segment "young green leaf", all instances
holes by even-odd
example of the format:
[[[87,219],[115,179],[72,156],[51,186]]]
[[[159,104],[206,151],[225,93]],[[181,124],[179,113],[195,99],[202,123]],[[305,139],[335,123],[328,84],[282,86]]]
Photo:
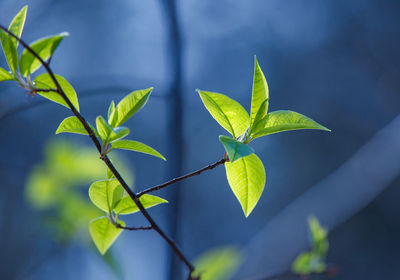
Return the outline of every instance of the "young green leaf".
[[[27,10],[28,6],[26,5],[25,5],[14,18],[10,24],[8,30],[15,35],[20,38],[21,37],[23,28],[25,23]],[[16,51],[19,43],[18,40],[12,37],[11,36],[11,40],[14,44]]]
[[[53,53],[60,43],[64,37],[68,36],[69,34],[65,32],[59,34],[43,38],[40,39],[34,42],[30,45],[31,49],[33,50],[45,61],[51,57]],[[22,54],[20,58],[19,65],[20,73],[25,77],[33,73],[40,68],[41,62],[29,51],[25,49]]]
[[[10,35],[8,35],[5,31],[1,30],[0,31],[0,39],[4,54],[11,71],[15,75],[17,69],[18,63],[18,56],[16,48],[14,44]]]
[[[308,129],[315,129],[319,130],[330,131],[329,129],[321,125],[309,118],[305,116],[295,112],[291,111],[275,111],[268,114],[264,119],[260,120],[257,124],[253,129],[250,136],[253,139],[270,134],[291,130]]]
[[[96,119],[96,126],[101,139],[106,143],[110,143],[117,140],[122,138],[128,135],[130,131],[128,128],[124,127],[118,127],[114,128],[112,127],[106,122],[102,116],[98,116]]]
[[[122,215],[131,214],[139,211],[139,209],[135,203],[129,196],[124,196],[118,203],[115,207],[114,210],[117,215]],[[153,195],[143,194],[139,199],[142,204],[143,204],[144,208],[149,208],[157,205],[163,203],[168,203],[168,201],[162,198]]]
[[[107,115],[108,119],[108,123],[110,124],[110,118],[112,114],[115,110],[115,106],[114,99],[110,104],[108,111],[108,117]]]
[[[262,119],[267,113],[268,109],[268,104],[269,94],[268,85],[266,81],[265,77],[258,63],[256,56],[254,57],[255,61],[254,69],[253,86],[252,93],[251,112],[250,117],[251,115],[251,124],[253,124],[258,111]],[[264,101],[266,101],[265,106],[261,107],[261,106]]]
[[[77,117],[73,116],[72,116],[63,120],[60,124],[56,131],[56,134],[63,133],[73,133],[85,135],[88,135],[88,133],[82,124]],[[95,128],[89,124],[90,127],[94,132],[96,136],[99,136]]]
[[[222,94],[210,92],[199,90],[197,90],[206,108],[215,120],[235,138],[239,137],[241,135],[248,129],[250,122],[248,114],[244,108],[237,102],[230,98]]]
[[[254,154],[242,158],[233,163],[229,162],[225,162],[226,173],[229,184],[233,192],[240,203],[246,217],[248,217],[256,205],[264,189],[266,178],[264,166],[259,158]]]
[[[254,153],[253,149],[247,145],[241,142],[226,136],[220,135],[222,136],[219,136],[220,141],[224,146],[229,158],[232,163],[239,159]]]
[[[304,275],[312,273],[320,273],[324,271],[326,267],[325,263],[316,255],[312,252],[304,252],[298,256],[292,265],[292,271],[299,274]]]
[[[324,258],[329,248],[329,244],[327,239],[328,233],[327,229],[323,228],[320,224],[316,217],[313,216],[308,219],[310,234],[311,232],[312,249],[320,258]]]
[[[118,104],[113,112],[109,118],[109,124],[114,127],[119,126],[125,122],[143,107],[146,103],[153,89],[152,86],[151,88],[134,91],[122,99]]]
[[[89,227],[91,236],[96,246],[103,256],[109,248],[115,241],[122,231],[122,229],[116,227],[111,223],[107,217],[101,217],[91,221]],[[118,222],[123,226],[125,226],[125,224],[122,220]]]
[[[95,182],[90,186],[89,191],[89,196],[94,205],[95,205],[100,209],[108,213],[110,213],[121,199],[123,195],[124,191],[123,187],[120,184],[117,179],[110,179],[108,180],[104,180]]]
[[[3,81],[13,80],[14,79],[12,75],[6,70],[0,67],[0,82]]]
[[[55,75],[56,79],[65,93],[68,98],[79,113],[79,105],[77,95],[73,87],[69,84],[67,80],[61,76]],[[34,81],[36,88],[41,89],[57,89],[53,81],[48,73],[43,74],[38,76]],[[42,96],[52,101],[62,105],[68,108],[70,107],[68,105],[59,93],[50,91],[51,92],[39,91],[37,93]]]
[[[146,145],[140,142],[131,140],[118,140],[112,143],[112,149],[122,149],[127,150],[134,151],[151,155],[158,157],[164,160],[166,160],[164,156],[163,156],[157,151],[149,146]]]
[[[195,268],[196,266],[195,277],[200,275],[202,280],[225,280],[230,279],[238,268],[242,261],[242,257],[240,251],[233,247],[224,247],[211,250],[203,254],[195,260],[194,264]]]

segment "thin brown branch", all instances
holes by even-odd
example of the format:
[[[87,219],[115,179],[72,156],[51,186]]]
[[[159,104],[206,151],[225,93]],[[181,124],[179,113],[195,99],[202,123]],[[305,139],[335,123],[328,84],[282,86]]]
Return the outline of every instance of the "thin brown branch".
[[[147,189],[138,193],[137,196],[139,197],[143,195],[144,194],[159,190],[178,182],[194,176],[199,175],[204,171],[213,169],[219,165],[224,164],[227,160],[225,157],[224,158],[214,163],[203,168],[188,174],[173,179],[169,181],[164,183]]]
[[[117,224],[116,227],[121,229],[128,230],[133,230],[131,231],[138,230],[151,230],[153,229],[152,226],[142,227],[130,227],[122,226],[121,224]]]
[[[153,229],[169,244],[172,249],[185,264],[189,268],[190,274],[194,271],[194,267],[179,249],[173,240],[166,235],[152,218],[146,210],[135,193],[131,190],[125,181],[121,176],[107,156],[103,156],[102,159],[125,190],[138,207],[141,212],[145,217],[148,221]],[[96,137],[93,131],[83,117],[74,106],[66,95],[61,87],[48,63],[44,61],[41,57],[20,38],[11,32],[4,26],[0,25],[0,29],[1,29],[20,42],[23,47],[27,50],[35,57],[39,60],[44,67],[54,83],[57,89],[57,91],[67,104],[75,116],[77,117],[84,127],[92,141],[95,145],[99,153],[101,154],[101,145],[99,141]]]

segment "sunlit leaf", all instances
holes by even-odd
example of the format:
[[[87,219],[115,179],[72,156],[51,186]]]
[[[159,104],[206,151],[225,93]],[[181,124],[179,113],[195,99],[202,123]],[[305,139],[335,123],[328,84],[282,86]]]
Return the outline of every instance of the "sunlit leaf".
[[[10,24],[8,30],[15,35],[20,38],[21,38],[22,33],[26,18],[26,15],[28,6],[26,5],[25,5],[14,18]],[[19,43],[18,40],[12,37],[11,39],[17,50],[17,48]]]
[[[254,154],[242,158],[233,163],[229,162],[225,162],[226,173],[229,184],[233,192],[240,203],[246,217],[248,217],[256,205],[264,189],[266,178],[264,166],[259,158]]]
[[[12,75],[6,70],[0,67],[0,82],[3,81],[13,80],[14,79]]]
[[[102,255],[106,254],[105,253],[114,242],[122,231],[122,229],[118,228],[111,224],[107,217],[101,217],[91,221],[89,227],[91,236],[96,246]],[[118,222],[123,226],[125,226],[125,224],[122,220]]]
[[[266,81],[265,77],[258,63],[256,56],[255,57],[254,73],[253,82],[252,96],[251,109],[251,124],[253,124],[255,118],[258,111],[262,119],[265,116],[268,110],[268,104],[269,94],[268,85]],[[265,106],[261,107],[262,103],[265,102]],[[261,108],[261,112],[259,109]]]
[[[88,133],[78,118],[74,116],[72,116],[63,120],[60,124],[56,131],[56,134],[63,133],[73,133],[85,135],[88,135]],[[95,128],[88,123],[90,127],[94,132],[97,137],[99,135],[98,134]]]
[[[68,36],[69,34],[65,32],[59,34],[39,39],[31,44],[30,48],[35,51],[36,54],[45,61],[51,57],[53,53],[60,43],[64,37]],[[29,50],[25,49],[22,54],[20,58],[19,64],[20,72],[23,76],[27,76],[33,73],[41,67],[41,63]]]
[[[161,158],[161,159],[166,160],[164,156],[163,156],[157,151],[149,146],[146,145],[140,142],[131,140],[119,140],[112,143],[112,148],[115,149],[121,149],[134,151],[151,155]]]
[[[18,61],[18,56],[16,48],[14,44],[10,35],[4,31],[0,29],[0,39],[4,54],[11,71],[15,74],[17,69]]]
[[[110,143],[117,140],[122,138],[128,135],[130,131],[128,128],[124,127],[118,127],[114,128],[106,122],[102,116],[98,116],[96,119],[96,126],[101,139],[106,143]]]
[[[55,75],[58,82],[65,93],[67,97],[71,102],[77,111],[79,111],[79,105],[77,95],[74,89],[68,82],[66,79],[58,75]],[[36,88],[43,89],[56,89],[56,86],[48,73],[43,74],[38,76],[34,81]],[[70,107],[68,105],[58,92],[50,92],[38,91],[38,94],[52,101],[60,104],[68,108]]]
[[[110,123],[110,118],[115,109],[115,103],[113,100],[110,104],[108,111],[108,117],[107,115],[108,119],[108,123]]]
[[[266,135],[286,131],[290,130],[309,129],[315,129],[319,130],[330,131],[329,129],[321,125],[309,118],[305,116],[295,112],[291,111],[273,111],[275,112],[268,113],[265,118],[258,122],[256,126],[252,129],[251,135],[252,139],[254,139]]]
[[[95,205],[102,210],[106,212],[111,212],[117,204],[121,199],[123,195],[124,191],[123,187],[120,184],[117,179],[108,179],[110,180],[97,181],[92,184],[89,189],[89,196],[94,205]]]
[[[135,202],[129,196],[125,196],[118,202],[114,209],[115,213],[119,215],[130,214],[140,211]],[[153,195],[143,194],[139,199],[142,204],[145,208],[149,208],[157,205],[163,203],[168,203],[168,201],[162,198]]]
[[[241,158],[249,155],[255,152],[254,151],[251,147],[247,146],[249,145],[244,144],[241,142],[226,136],[219,136],[220,141],[224,146],[229,158],[232,163]]]
[[[230,133],[236,138],[245,132],[249,126],[250,122],[248,114],[245,110],[239,103],[228,97],[222,94],[210,92],[199,90],[197,90],[205,106],[214,119],[225,129]]]
[[[120,126],[122,124],[126,121],[142,108],[146,103],[153,89],[152,86],[151,88],[134,91],[122,99],[115,108],[109,119],[109,124],[114,127]]]
[[[231,278],[239,266],[242,260],[241,254],[237,248],[231,247],[224,247],[211,250],[205,253],[200,256],[195,260],[194,265],[196,269],[194,276],[199,276],[200,274],[202,280],[226,280]]]

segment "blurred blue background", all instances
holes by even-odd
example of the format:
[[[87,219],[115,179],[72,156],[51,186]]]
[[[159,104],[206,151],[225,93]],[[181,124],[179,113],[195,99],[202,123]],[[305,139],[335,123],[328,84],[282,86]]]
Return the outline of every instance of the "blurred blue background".
[[[239,204],[229,188],[222,166],[157,194],[170,199],[170,203],[150,210],[155,219],[172,235],[187,256],[192,259],[211,248],[232,244],[244,249],[245,259],[236,276],[238,280],[256,276],[267,276],[289,268],[296,255],[307,247],[307,216],[314,213],[330,231],[330,250],[327,261],[339,265],[342,272],[334,279],[398,279],[400,254],[400,203],[400,135],[399,52],[400,2],[395,0],[375,1],[371,0],[217,1],[178,1],[171,11],[170,1],[123,1],[1,0],[0,5],[0,24],[7,25],[23,5],[29,4],[27,20],[22,38],[29,42],[51,34],[68,31],[71,35],[62,42],[52,61],[54,71],[68,79],[77,91],[83,115],[92,123],[100,113],[104,116],[111,100],[119,100],[132,90],[154,86],[155,90],[145,108],[127,123],[133,139],[149,144],[168,157],[167,163],[145,155],[126,152],[120,155],[126,160],[135,179],[135,189],[141,190],[219,160],[225,152],[217,137],[225,133],[206,111],[194,89],[198,88],[227,94],[249,109],[253,70],[253,55],[256,55],[269,83],[271,111],[285,109],[297,111],[332,129],[332,133],[313,131],[288,132],[261,138],[252,145],[263,162],[267,173],[267,184],[259,203],[248,219],[244,218]],[[9,82],[0,84],[0,279],[181,279],[170,277],[170,250],[155,232],[124,232],[111,249],[120,264],[121,273],[117,274],[105,264],[98,253],[77,241],[60,244],[54,240],[41,219],[45,215],[27,202],[24,190],[30,171],[44,160],[44,149],[50,138],[63,138],[90,147],[88,138],[71,135],[54,136],[54,132],[62,119],[70,115],[69,111],[38,96],[33,98]],[[133,225],[146,224],[140,214],[126,220]],[[7,67],[2,55],[0,66]]]

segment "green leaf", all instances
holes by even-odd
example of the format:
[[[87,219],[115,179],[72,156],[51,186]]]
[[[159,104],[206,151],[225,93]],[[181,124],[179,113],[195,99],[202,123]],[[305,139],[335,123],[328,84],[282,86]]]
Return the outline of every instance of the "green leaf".
[[[91,221],[89,227],[91,236],[96,246],[103,256],[106,252],[123,230],[121,228],[117,228],[113,225],[112,225],[107,217],[101,217]],[[125,226],[125,224],[122,220],[118,222],[123,226]]]
[[[12,75],[6,70],[0,67],[0,82],[3,81],[13,80],[14,79]]]
[[[112,114],[115,110],[115,104],[113,100],[110,104],[108,111],[108,121],[110,124],[110,118]]]
[[[214,119],[235,138],[241,135],[248,129],[250,122],[248,114],[245,110],[239,103],[228,97],[222,94],[210,92],[199,90],[197,90],[205,106]]]
[[[134,151],[151,155],[158,157],[164,160],[166,160],[164,156],[163,156],[157,151],[149,146],[146,145],[140,142],[131,140],[119,140],[114,142],[113,141],[112,148],[115,149],[121,149]]]
[[[85,135],[88,135],[88,133],[82,124],[77,117],[73,116],[67,118],[62,121],[57,129],[56,134],[63,133],[73,133]],[[96,136],[99,136],[96,130],[93,126],[88,123],[88,124],[94,132]]]
[[[138,90],[131,93],[125,97],[119,102],[114,111],[111,115],[109,119],[109,124],[114,127],[119,126],[125,122],[143,107],[146,103],[153,89],[152,87],[146,89]]]
[[[74,89],[68,82],[66,79],[59,75],[55,75],[56,79],[65,93],[67,97],[71,102],[77,111],[79,112],[79,105],[77,95]],[[56,89],[56,86],[48,73],[43,74],[38,76],[34,81],[36,88],[43,89]],[[70,107],[68,105],[58,92],[50,92],[38,91],[38,94],[52,101],[62,105],[68,108]]]
[[[90,186],[89,191],[89,196],[94,205],[95,205],[100,209],[108,213],[110,213],[121,199],[123,195],[124,191],[123,187],[120,184],[117,179],[110,179],[108,180],[104,180],[95,182]]]
[[[315,129],[319,130],[330,131],[329,129],[321,125],[309,118],[301,114],[291,111],[275,111],[268,114],[264,119],[260,120],[257,124],[253,129],[251,133],[251,138],[254,139],[266,135],[286,131],[292,130],[307,129]]]
[[[324,258],[329,248],[329,244],[327,239],[328,233],[327,229],[323,228],[320,224],[316,217],[312,216],[308,219],[308,222],[311,235],[312,244],[312,248],[315,253],[321,258]]]
[[[246,217],[248,217],[256,205],[264,189],[266,178],[264,166],[259,158],[254,154],[242,158],[233,163],[229,162],[225,162],[226,173],[229,184],[233,192],[240,203]]]
[[[220,135],[222,136],[219,136],[220,141],[224,146],[229,158],[232,163],[243,157],[247,156],[255,152],[254,151],[251,147],[247,146],[249,145],[244,144],[241,142],[226,136]]]
[[[211,250],[203,254],[195,260],[194,265],[196,268],[194,275],[195,277],[200,276],[202,280],[226,280],[231,278],[239,266],[242,261],[242,256],[238,249],[231,247],[224,247]]]
[[[51,57],[53,53],[60,43],[64,37],[68,36],[69,34],[65,32],[59,34],[43,38],[40,39],[34,42],[30,45],[31,49],[33,50],[45,61]],[[33,73],[41,67],[41,63],[29,50],[25,49],[20,57],[19,66],[21,74],[25,77]]]
[[[21,38],[23,28],[25,23],[27,10],[28,6],[26,6],[28,5],[24,6],[14,18],[10,24],[9,28],[8,29],[9,31],[18,37]],[[19,43],[17,39],[11,37],[11,39],[15,47],[16,50],[17,48]]]
[[[262,119],[267,113],[268,109],[268,104],[269,94],[268,85],[266,81],[265,77],[258,63],[256,56],[254,57],[255,61],[254,69],[253,86],[252,93],[251,112],[250,117],[251,115],[251,124],[253,124],[255,118],[257,113],[259,113]],[[261,106],[265,101],[265,106],[261,107]]]
[[[304,252],[298,256],[292,265],[292,271],[295,273],[299,274],[304,275],[312,273],[320,273],[324,271],[326,267],[325,263],[316,255],[311,252]]]
[[[117,140],[122,138],[128,135],[130,131],[128,128],[124,127],[118,127],[114,128],[112,127],[106,122],[102,116],[98,116],[96,119],[96,126],[101,139],[106,143],[110,143]]]
[[[5,56],[10,69],[14,74],[15,75],[18,63],[18,56],[16,48],[12,40],[11,36],[6,33],[5,31],[1,30],[0,31],[0,39],[3,50]]]
[[[115,207],[114,210],[116,214],[121,215],[131,214],[139,211],[139,209],[133,200],[128,196],[124,196],[118,203]],[[142,204],[143,204],[144,208],[149,208],[157,205],[163,203],[168,203],[168,201],[162,198],[153,195],[143,194],[139,199]]]

